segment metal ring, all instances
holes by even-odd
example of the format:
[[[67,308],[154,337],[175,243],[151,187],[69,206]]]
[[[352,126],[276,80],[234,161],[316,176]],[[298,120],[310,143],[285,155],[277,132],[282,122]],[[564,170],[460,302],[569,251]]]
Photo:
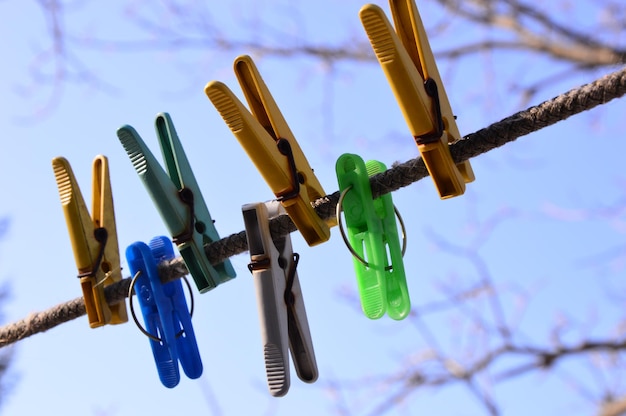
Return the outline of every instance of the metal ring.
[[[340,215],[343,210],[342,205],[344,199],[347,192],[351,190],[353,186],[349,186],[341,192],[336,208],[336,213],[337,221],[341,235],[346,245],[353,256],[360,262],[367,267],[370,267],[368,262],[357,253],[351,245],[346,235]],[[394,212],[400,223],[402,235],[402,256],[404,257],[407,245],[406,230],[402,216],[394,203]],[[393,266],[387,266],[384,270],[391,270]]]
[[[134,291],[134,285],[137,279],[140,275],[142,271],[138,271],[132,279],[130,283],[129,291],[128,295],[130,306],[131,315],[135,323],[142,333],[154,341],[161,343],[163,342],[163,340],[149,333],[144,327],[138,320],[135,312],[132,299]],[[189,291],[191,304],[190,309],[190,317],[194,316],[193,315],[194,309],[194,298],[191,286],[185,275],[181,278],[184,280]],[[183,335],[184,329],[175,334],[177,338]]]

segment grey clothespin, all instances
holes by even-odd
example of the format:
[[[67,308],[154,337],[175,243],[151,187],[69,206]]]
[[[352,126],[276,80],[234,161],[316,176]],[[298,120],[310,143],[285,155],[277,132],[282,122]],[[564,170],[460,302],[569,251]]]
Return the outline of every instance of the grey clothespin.
[[[298,377],[309,384],[316,381],[319,376],[304,303],[296,269],[299,255],[293,253],[290,235],[285,236],[274,242],[269,229],[269,220],[285,212],[282,206],[277,200],[266,203],[245,204],[242,208],[251,260],[249,268],[252,273],[256,291],[268,386],[272,396],[283,396],[288,392],[290,384],[288,349],[290,351]]]

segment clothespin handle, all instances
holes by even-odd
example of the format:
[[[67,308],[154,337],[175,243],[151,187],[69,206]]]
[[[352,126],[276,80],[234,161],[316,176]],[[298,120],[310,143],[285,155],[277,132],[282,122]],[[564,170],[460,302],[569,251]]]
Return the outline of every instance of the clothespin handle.
[[[176,332],[171,319],[173,307],[162,290],[156,262],[149,247],[144,242],[135,242],[126,249],[126,256],[130,271],[133,276],[137,276],[134,286],[134,290],[138,297],[144,319],[146,330],[154,336],[150,338],[150,343],[160,380],[165,387],[174,388],[180,381],[178,362],[178,354],[176,344]]]
[[[429,83],[428,89],[432,90],[427,92],[432,97],[436,96],[436,105],[431,109],[440,120],[440,130],[444,131],[446,136],[443,141],[451,145],[462,138],[454,118],[452,109],[429,42],[428,37],[415,2],[414,0],[390,0],[390,6],[395,27],[403,45],[413,61],[416,68],[423,71],[419,72],[427,85]],[[465,161],[455,165],[466,183],[474,182],[475,178],[473,170],[469,161]],[[429,149],[423,148],[420,153],[427,153]],[[435,169],[434,164],[430,163],[431,167]],[[441,175],[434,175],[441,178]]]
[[[218,264],[212,265],[207,261],[204,253],[204,245],[219,241],[220,237],[214,223],[202,193],[175,128],[171,116],[167,113],[158,113],[155,122],[155,127],[163,156],[169,176],[178,189],[179,196],[182,200],[191,198],[187,203],[192,205],[192,222],[187,231],[188,237],[176,242],[180,252],[187,251],[194,254],[186,254],[184,257],[189,259],[189,270],[195,274],[209,275],[216,284],[221,284],[235,277],[236,273],[230,261],[226,259]],[[202,253],[198,254],[198,248],[202,248]],[[182,195],[187,192],[187,196]]]
[[[384,269],[387,300],[387,313],[392,319],[399,320],[406,318],[410,312],[411,306],[406,279],[403,257],[403,250],[400,240],[396,219],[396,212],[391,193],[380,196],[373,201],[375,212],[382,222],[384,242],[387,248],[386,253],[386,261]],[[387,170],[384,163],[374,160],[370,160],[365,163],[366,168],[369,178]]]
[[[162,285],[164,293],[170,300],[172,304],[174,328],[178,330],[176,337],[178,356],[181,365],[186,375],[191,379],[198,379],[202,374],[203,370],[203,366],[197,343],[189,309],[184,295],[182,281],[178,279]],[[175,257],[173,247],[171,242],[167,237],[161,236],[153,238],[150,242],[149,246],[155,259],[157,264],[161,262],[173,259]]]

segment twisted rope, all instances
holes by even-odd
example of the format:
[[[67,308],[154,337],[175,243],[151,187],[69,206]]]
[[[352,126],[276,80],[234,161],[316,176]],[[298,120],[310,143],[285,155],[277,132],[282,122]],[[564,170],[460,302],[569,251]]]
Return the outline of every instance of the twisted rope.
[[[601,105],[626,94],[626,67],[587,84],[535,106],[528,108],[467,136],[451,147],[452,158],[458,163],[485,153],[517,139],[568,118],[574,115]],[[34,313],[23,319],[0,328],[0,348],[30,336],[47,330],[85,314],[84,299],[80,297],[42,312]],[[387,171],[370,178],[373,196],[377,197],[409,185],[427,176],[428,173],[421,158],[415,158],[404,163],[396,165]],[[228,258],[248,250],[245,230],[205,246],[205,252],[211,263],[216,264]],[[182,258],[178,258],[159,264],[159,273],[164,283],[181,277],[188,273]],[[317,200],[314,205],[316,211],[321,218],[326,220],[334,216],[339,196],[339,191]],[[283,215],[270,221],[270,231],[275,239],[297,230],[289,216]],[[110,286],[105,289],[106,300],[111,303],[120,301],[127,297],[131,278],[127,278]]]

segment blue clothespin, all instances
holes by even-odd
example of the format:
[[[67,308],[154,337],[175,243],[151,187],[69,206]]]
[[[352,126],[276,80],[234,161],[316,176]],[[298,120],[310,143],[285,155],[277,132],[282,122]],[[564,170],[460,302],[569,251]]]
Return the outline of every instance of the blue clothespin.
[[[204,250],[205,245],[220,239],[190,166],[171,119],[167,113],[159,113],[156,119],[156,130],[169,176],[163,169],[134,128],[126,125],[117,130],[118,137],[130,158],[135,169],[146,187],[169,231],[188,269],[201,293],[208,291],[236,276],[235,270],[228,259],[214,266],[209,262]]]
[[[129,246],[126,250],[126,257],[132,275],[136,277],[134,286],[144,318],[145,330],[150,336],[150,343],[161,382],[165,386],[169,388],[175,387],[180,382],[179,361],[186,375],[191,379],[195,379],[201,376],[203,368],[181,281],[176,280],[162,285],[157,266],[160,262],[174,258],[173,246],[166,236],[152,238],[149,246],[142,242],[137,242]]]

